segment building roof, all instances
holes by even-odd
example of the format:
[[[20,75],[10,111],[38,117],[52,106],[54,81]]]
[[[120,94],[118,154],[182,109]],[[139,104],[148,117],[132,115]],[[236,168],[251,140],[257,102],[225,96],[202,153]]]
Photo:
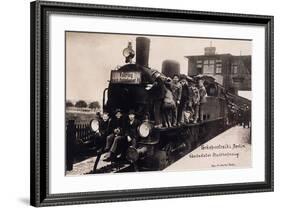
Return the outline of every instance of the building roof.
[[[200,54],[202,55],[195,55],[187,56],[183,56],[186,58],[201,57],[209,57],[220,56],[224,56],[239,57],[251,57],[251,55],[234,55],[227,53],[225,54],[218,54],[208,55],[202,54],[204,55]]]
[[[228,53],[226,54],[219,54],[205,55],[206,54],[197,55],[183,56],[186,58],[200,57],[204,57],[209,56],[207,57],[218,56],[232,56],[232,55]]]

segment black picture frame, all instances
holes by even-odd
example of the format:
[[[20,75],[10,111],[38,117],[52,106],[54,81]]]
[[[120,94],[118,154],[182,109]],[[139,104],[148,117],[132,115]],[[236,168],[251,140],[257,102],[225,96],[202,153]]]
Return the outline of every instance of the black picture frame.
[[[273,191],[273,147],[273,53],[273,24],[274,20],[273,16],[269,16],[242,14],[221,13],[197,11],[190,11],[163,9],[131,7],[87,4],[39,1],[31,2],[31,61],[31,148],[31,173],[30,177],[31,181],[31,205],[36,206],[67,205],[86,203],[94,203],[124,201],[168,198],[226,194],[230,194]],[[93,15],[117,17],[154,19],[163,20],[216,23],[244,25],[255,25],[264,26],[266,31],[265,38],[265,101],[265,182],[255,182],[231,184],[226,184],[163,188],[154,188],[130,190],[110,191],[78,193],[54,194],[49,194],[49,97],[48,40],[48,15],[53,13],[84,15]]]

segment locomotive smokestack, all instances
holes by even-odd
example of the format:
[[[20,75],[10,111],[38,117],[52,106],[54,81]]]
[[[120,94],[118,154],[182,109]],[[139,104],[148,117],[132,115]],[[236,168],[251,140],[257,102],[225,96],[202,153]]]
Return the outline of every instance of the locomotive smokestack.
[[[165,60],[164,62],[163,60],[162,67],[162,73],[166,76],[172,78],[175,74],[180,75],[180,66],[179,62],[172,60]]]
[[[150,39],[143,37],[137,37],[136,40],[136,63],[139,65],[143,66],[148,67],[149,56],[150,40]]]

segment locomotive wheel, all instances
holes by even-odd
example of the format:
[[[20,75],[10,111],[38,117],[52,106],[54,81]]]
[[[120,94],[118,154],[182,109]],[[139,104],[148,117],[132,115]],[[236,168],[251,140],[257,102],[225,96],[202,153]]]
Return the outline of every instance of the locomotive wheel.
[[[188,154],[192,149],[192,142],[188,140],[185,141],[186,148],[185,146],[185,150]]]
[[[154,160],[155,166],[154,166],[156,170],[160,170],[164,169],[167,165],[167,155],[165,151],[158,151],[155,153]]]
[[[173,148],[173,144],[171,143],[169,143],[165,146],[164,151],[166,152],[167,164],[167,165],[171,163],[173,159],[173,153],[172,152]]]
[[[139,168],[137,164],[135,163],[131,164],[133,165],[133,168],[135,172],[138,172],[139,170]]]
[[[190,133],[190,137],[192,141],[193,144],[194,142],[195,146],[200,143],[199,134],[199,127],[197,126],[193,126],[195,127],[192,127],[190,132],[191,134]],[[191,140],[186,140],[187,142]]]

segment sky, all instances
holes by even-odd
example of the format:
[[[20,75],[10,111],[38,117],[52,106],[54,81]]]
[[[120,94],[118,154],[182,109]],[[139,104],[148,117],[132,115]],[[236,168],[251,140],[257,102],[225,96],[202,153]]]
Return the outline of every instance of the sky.
[[[215,39],[201,38],[179,37],[150,36],[140,35],[106,34],[102,33],[66,32],[66,99],[76,101],[82,99],[88,101],[102,101],[103,90],[108,86],[108,81],[110,77],[110,71],[116,69],[117,66],[121,66],[125,64],[125,59],[122,54],[123,49],[128,46],[128,42],[132,42],[133,48],[135,51],[135,39],[140,36],[150,38],[150,44],[149,67],[161,71],[162,62],[167,59],[179,61],[181,73],[187,74],[188,60],[183,56],[196,55],[204,55],[204,47],[212,46],[216,47],[216,54],[229,53],[233,55],[251,55],[251,41],[247,40],[237,40]],[[134,57],[133,62],[136,62]]]

